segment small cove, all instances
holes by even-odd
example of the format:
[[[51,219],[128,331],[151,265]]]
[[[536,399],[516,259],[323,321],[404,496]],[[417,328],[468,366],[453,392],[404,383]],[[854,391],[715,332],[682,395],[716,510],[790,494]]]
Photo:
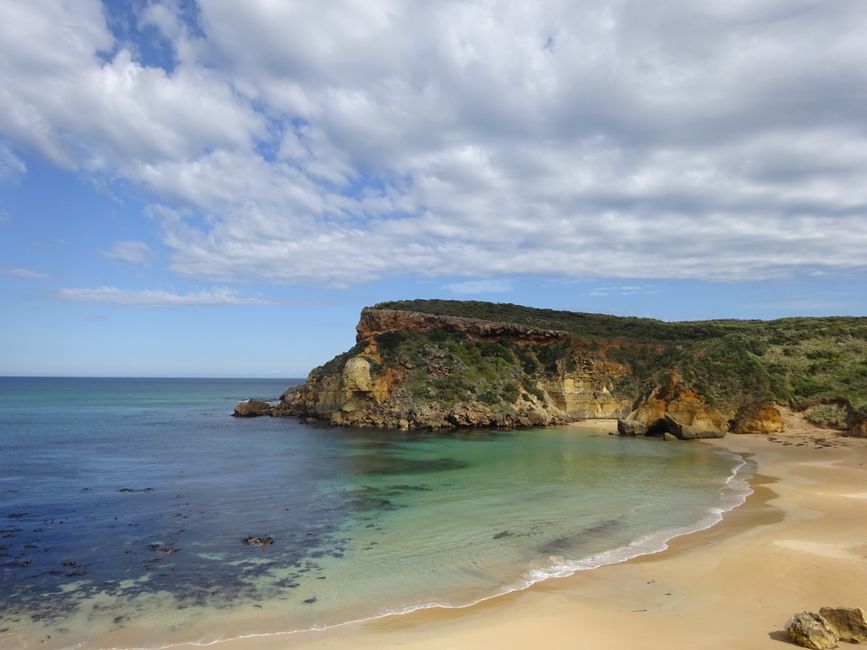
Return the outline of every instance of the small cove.
[[[366,431],[306,426],[288,418],[244,420],[227,417],[235,400],[250,396],[274,398],[287,386],[287,380],[19,379],[0,379],[0,437],[6,451],[0,465],[2,635],[42,647],[103,647],[127,636],[152,639],[151,648],[173,642],[208,639],[218,620],[242,635],[317,628],[428,606],[459,607],[545,579],[659,550],[670,537],[711,525],[743,498],[747,488],[732,474],[743,462],[737,457],[706,446],[619,438],[571,427],[507,432],[489,431],[443,434]],[[245,535],[271,535],[274,543],[258,546],[242,542]]]

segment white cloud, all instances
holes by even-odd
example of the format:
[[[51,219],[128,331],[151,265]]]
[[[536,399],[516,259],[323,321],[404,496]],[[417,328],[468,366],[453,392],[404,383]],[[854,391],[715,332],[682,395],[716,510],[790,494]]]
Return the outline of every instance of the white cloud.
[[[64,301],[110,304],[124,306],[153,307],[192,305],[230,305],[253,304],[270,304],[270,301],[258,298],[244,297],[227,287],[219,287],[186,294],[180,294],[162,290],[125,290],[112,286],[105,286],[97,288],[67,288],[59,290],[58,297]]]
[[[488,280],[474,280],[448,284],[444,285],[443,288],[451,292],[459,294],[477,294],[506,293],[510,291],[512,287],[510,282],[506,280],[486,279]]]
[[[18,157],[14,153],[10,148],[0,143],[0,183],[17,181],[26,173],[27,169],[26,164]],[[0,214],[0,222],[5,221]]]
[[[396,274],[427,276],[543,274],[568,277],[673,278],[740,280],[788,276],[808,270],[864,270],[867,245],[867,95],[854,90],[867,87],[867,12],[861,0],[820,3],[813,0],[724,0],[714,3],[544,0],[539,2],[322,3],[215,0],[200,3],[197,29],[190,29],[171,2],[150,2],[139,16],[170,42],[176,63],[170,72],[146,65],[107,29],[101,5],[94,0],[62,4],[41,1],[0,4],[0,106],[0,138],[85,173],[131,182],[150,196],[176,273],[220,283],[243,279],[347,285]]]
[[[21,279],[32,280],[44,280],[49,278],[49,275],[38,271],[19,267],[17,268],[0,268],[0,273]]]
[[[111,248],[100,253],[107,258],[123,261],[142,266],[148,265],[152,252],[150,248],[146,243],[138,241],[118,241],[113,244]]]
[[[651,285],[625,285],[623,286],[606,286],[594,287],[583,295],[598,297],[604,297],[612,295],[630,296],[635,295],[653,295],[663,292]]]
[[[80,0],[72,4],[36,0],[30,3],[0,3],[0,23],[7,27],[0,32],[0,48],[5,53],[0,62],[0,132],[18,145],[36,150],[61,165],[135,178],[140,168],[162,160],[191,160],[201,153],[216,148],[250,148],[256,135],[264,130],[264,121],[234,91],[229,80],[201,65],[181,66],[170,75],[159,68],[142,66],[123,46],[106,62],[99,55],[117,45],[105,24],[101,4],[96,0]]]

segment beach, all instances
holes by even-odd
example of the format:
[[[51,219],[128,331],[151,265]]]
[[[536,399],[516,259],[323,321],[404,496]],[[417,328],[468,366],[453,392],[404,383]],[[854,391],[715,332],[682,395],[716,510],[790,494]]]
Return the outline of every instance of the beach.
[[[142,592],[142,600],[112,602],[102,596],[83,603],[76,617],[41,633],[0,635],[0,648],[212,648],[223,650],[414,648],[437,650],[472,648],[646,647],[777,648],[785,641],[784,625],[793,613],[828,606],[864,607],[867,594],[867,439],[849,438],[810,426],[795,414],[784,412],[787,434],[731,435],[721,439],[686,442],[608,437],[617,421],[599,419],[517,435],[482,438],[474,442],[434,436],[414,444],[431,457],[466,454],[473,466],[504,452],[510,458],[520,451],[521,463],[508,465],[509,488],[495,484],[491,488],[513,493],[514,507],[495,522],[495,530],[520,530],[528,525],[517,521],[531,507],[537,512],[546,505],[515,484],[520,466],[555,458],[550,450],[614,449],[621,462],[611,469],[641,495],[639,500],[664,499],[669,490],[653,491],[654,484],[638,484],[639,468],[649,455],[669,460],[656,481],[666,482],[679,466],[682,475],[727,467],[705,464],[718,454],[706,454],[710,446],[736,454],[746,462],[737,497],[715,525],[670,539],[667,550],[653,552],[660,544],[645,546],[643,555],[597,568],[580,569],[568,577],[551,578],[463,607],[434,607],[378,617],[361,610],[362,620],[299,633],[290,616],[309,605],[286,606],[287,600],[243,599],[240,591],[226,590],[226,600],[194,610],[168,592]],[[290,451],[294,458],[316,440],[337,458],[362,444],[376,443],[375,460],[389,440],[372,431],[344,436],[301,427],[288,437],[281,420],[265,421],[275,429],[261,432],[258,448],[269,444],[275,459]],[[144,469],[136,485],[155,485],[153,492],[115,491],[115,480],[105,494],[127,508],[154,503],[174,483],[144,482],[144,477],[157,478]],[[465,468],[441,473],[452,487],[463,476],[469,492],[458,492],[460,509],[480,499],[482,483]],[[315,586],[321,598],[332,581],[337,594],[341,593],[340,559],[306,582]],[[569,466],[589,475],[597,464],[609,471],[600,456],[590,466],[578,455],[565,455],[562,465],[540,464],[545,471]],[[204,519],[176,541],[180,557],[209,530]],[[360,524],[391,544],[407,532],[378,514],[374,520],[386,527],[384,533]],[[418,577],[397,569],[399,558],[381,567],[401,590]],[[423,507],[417,499],[438,494],[431,490],[394,496],[415,507],[385,512],[403,515]],[[101,617],[129,616],[129,622],[100,630]],[[228,430],[222,434],[235,455],[246,436],[231,437]],[[420,452],[406,450],[386,456],[389,466]],[[322,454],[297,464],[323,468]],[[210,496],[199,498],[189,485],[186,493],[198,503],[210,504]],[[243,557],[245,547],[232,538],[228,547]],[[473,530],[481,525],[481,511],[472,510]],[[222,522],[238,508],[232,506],[213,520]],[[362,474],[362,483],[375,485],[376,475]],[[135,569],[136,563],[122,558],[117,566]],[[309,597],[308,587],[301,586],[295,599]],[[685,500],[666,501],[666,507],[678,509]],[[437,478],[428,472],[423,481],[430,488]],[[569,489],[587,490],[588,483],[574,482]],[[276,462],[273,471],[286,472],[286,462]],[[752,491],[739,507],[745,491],[744,477]],[[601,522],[618,515],[613,504],[610,516],[602,513]],[[281,519],[282,508],[263,511]],[[275,535],[280,541],[292,532],[289,528]],[[289,522],[297,527],[301,521],[297,511]],[[387,475],[379,479],[390,485],[396,480]],[[293,484],[278,484],[282,495]],[[371,595],[370,613],[380,596]],[[523,480],[546,481],[536,474]],[[236,498],[246,498],[246,492],[235,490]],[[359,567],[354,557],[345,566]],[[416,558],[416,573],[424,568]],[[199,575],[188,571],[187,581]]]
[[[867,599],[867,439],[844,438],[792,421],[786,434],[733,436],[699,443],[719,446],[747,457],[755,464],[751,495],[743,506],[727,513],[722,522],[712,528],[673,540],[664,552],[546,582],[463,609],[431,609],[338,627],[324,632],[256,637],[219,643],[220,648],[241,650],[267,648],[371,648],[400,647],[439,650],[466,648],[558,648],[562,647],[635,648],[779,648],[787,641],[783,626],[794,612],[828,606],[866,607]],[[612,423],[601,421],[594,426],[609,428]]]
[[[292,630],[367,630],[345,622],[378,619],[421,620],[411,616],[386,616],[415,609],[460,608],[549,579],[664,549],[666,539],[719,522],[719,512],[741,505],[750,488],[736,472],[745,463],[740,457],[695,444],[663,444],[657,439],[626,439],[584,423],[535,429],[411,432],[309,426],[290,418],[227,418],[235,395],[279,395],[283,380],[30,379],[0,380],[1,436],[11,451],[0,460],[0,554],[4,579],[0,583],[0,648],[141,648],[240,643],[280,646],[332,639],[332,631],[303,637]],[[249,535],[272,543],[250,544]]]

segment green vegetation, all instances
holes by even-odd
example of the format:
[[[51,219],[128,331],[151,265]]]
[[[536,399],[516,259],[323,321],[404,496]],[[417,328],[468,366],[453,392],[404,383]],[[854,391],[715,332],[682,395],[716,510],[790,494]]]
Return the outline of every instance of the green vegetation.
[[[808,409],[805,414],[805,418],[810,422],[819,426],[831,428],[842,429],[847,427],[850,415],[850,411],[845,404],[837,403],[829,403],[816,406]]]
[[[404,390],[415,400],[436,402],[448,406],[459,402],[473,400],[482,402],[497,410],[515,402],[520,396],[525,363],[539,364],[533,351],[519,350],[517,345],[508,341],[479,341],[441,330],[427,332],[387,332],[375,338],[384,363],[407,369],[409,373]]]

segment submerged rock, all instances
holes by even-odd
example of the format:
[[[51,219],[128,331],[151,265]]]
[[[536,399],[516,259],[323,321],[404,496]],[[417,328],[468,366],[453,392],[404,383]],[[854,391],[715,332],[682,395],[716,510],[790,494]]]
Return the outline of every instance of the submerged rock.
[[[822,616],[815,613],[805,611],[794,615],[787,625],[786,631],[790,639],[797,645],[815,650],[825,650],[837,647],[839,638]]]
[[[258,536],[252,535],[248,535],[242,539],[243,543],[248,545],[257,546],[265,546],[274,544],[274,539],[270,535]]]

